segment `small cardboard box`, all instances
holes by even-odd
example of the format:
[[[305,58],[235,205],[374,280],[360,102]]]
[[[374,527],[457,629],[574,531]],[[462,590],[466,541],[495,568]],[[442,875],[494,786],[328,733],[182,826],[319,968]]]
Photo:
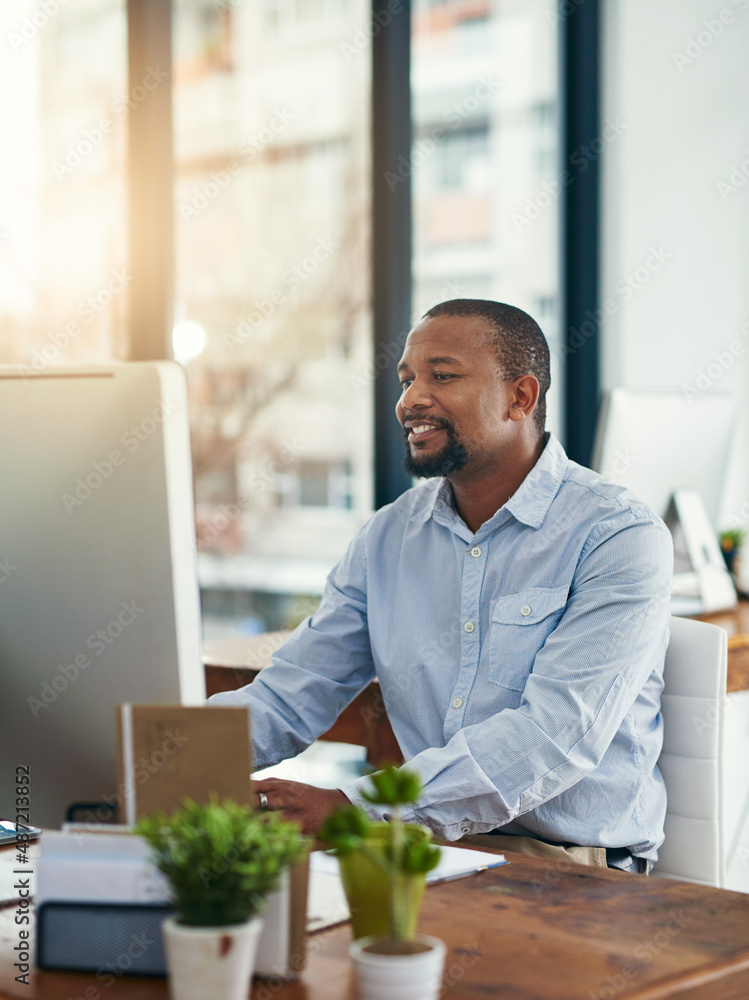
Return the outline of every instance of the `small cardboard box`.
[[[129,826],[159,809],[169,813],[180,807],[184,798],[189,797],[200,804],[208,803],[212,794],[246,805],[254,805],[250,782],[252,767],[249,714],[246,708],[202,706],[138,705],[123,703],[116,710],[120,800],[122,804],[120,820]]]

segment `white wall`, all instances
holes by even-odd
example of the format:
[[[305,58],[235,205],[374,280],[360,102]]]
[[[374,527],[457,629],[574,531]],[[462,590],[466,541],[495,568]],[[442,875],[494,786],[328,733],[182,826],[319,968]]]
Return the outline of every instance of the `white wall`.
[[[709,387],[743,394],[741,423],[724,504],[722,522],[731,514],[749,514],[749,258],[749,0],[648,0],[605,0],[604,7],[603,84],[603,118],[617,119],[626,126],[618,139],[608,145],[603,155],[603,254],[602,299],[614,302],[603,329],[603,384],[648,387]],[[719,189],[719,182],[730,183],[732,173],[735,190]],[[725,368],[713,356],[722,355]]]

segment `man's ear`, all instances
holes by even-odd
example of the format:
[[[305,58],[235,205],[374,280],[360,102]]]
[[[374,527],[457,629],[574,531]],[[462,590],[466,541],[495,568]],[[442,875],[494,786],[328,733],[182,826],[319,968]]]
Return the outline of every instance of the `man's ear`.
[[[511,420],[519,421],[530,418],[537,405],[540,391],[538,379],[530,374],[519,377],[514,383],[514,397],[510,404],[509,416]]]

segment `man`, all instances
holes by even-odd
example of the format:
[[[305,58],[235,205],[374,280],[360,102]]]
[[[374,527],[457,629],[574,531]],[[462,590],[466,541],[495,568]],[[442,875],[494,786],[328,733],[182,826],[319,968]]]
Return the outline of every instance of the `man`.
[[[426,824],[449,841],[491,833],[497,846],[552,844],[585,862],[646,870],[664,836],[665,790],[656,765],[663,737],[659,707],[669,611],[672,543],[665,525],[632,494],[568,460],[556,438],[544,433],[550,355],[542,333],[530,316],[512,306],[480,300],[455,300],[433,307],[410,332],[398,370],[403,392],[395,410],[406,439],[406,468],[415,477],[432,477],[372,516],[329,577],[319,611],[302,624],[252,686],[212,698],[214,704],[249,704],[258,768],[296,754],[330,726],[342,709],[376,675],[391,723],[406,760],[424,781],[423,796],[405,819]],[[282,811],[312,832],[335,805],[349,799],[380,819],[385,813],[361,799],[362,780],[331,791],[276,779],[256,783],[262,805]]]

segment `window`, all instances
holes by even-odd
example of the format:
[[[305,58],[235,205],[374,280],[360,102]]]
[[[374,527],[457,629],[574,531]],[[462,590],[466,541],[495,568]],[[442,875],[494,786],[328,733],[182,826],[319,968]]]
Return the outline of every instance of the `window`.
[[[279,506],[288,507],[308,507],[342,509],[350,509],[353,504],[353,482],[349,462],[301,461],[297,467],[285,473],[279,477],[276,501]]]
[[[546,101],[534,105],[530,110],[533,150],[533,164],[536,175],[543,180],[553,176],[557,166],[558,145],[557,140],[557,124],[555,118],[555,105],[550,101]]]
[[[369,271],[369,52],[354,47],[367,23],[369,5],[363,0],[276,0],[263,3],[265,17],[250,3],[231,5],[233,48],[231,74],[216,63],[197,76],[193,57],[209,43],[200,35],[213,30],[201,4],[179,0],[175,25],[176,254],[176,337],[187,346],[193,334],[194,352],[183,352],[191,398],[195,480],[199,519],[199,563],[210,629],[223,609],[251,605],[269,628],[292,597],[320,593],[326,575],[370,512],[372,480]],[[244,595],[218,600],[220,590]]]
[[[173,0],[174,70],[171,82],[158,74],[131,87],[127,80],[127,25],[125,0],[89,0],[45,13],[35,0],[20,0],[0,13],[7,49],[0,70],[7,99],[0,107],[5,152],[0,167],[0,359],[41,371],[51,365],[127,357],[125,167],[128,122],[153,87],[174,86],[175,354],[186,367],[190,394],[201,576],[210,609],[250,607],[269,625],[289,602],[318,594],[326,574],[371,511],[374,436],[370,269],[370,43],[376,30],[368,0]],[[445,297],[489,297],[516,303],[536,315],[553,344],[558,323],[558,201],[552,184],[557,145],[556,30],[551,0],[492,5],[488,0],[416,0],[412,3],[414,143],[411,160],[414,198],[413,304],[416,316]],[[558,431],[561,352],[555,354],[549,425]]]
[[[412,156],[414,184],[414,304],[416,317],[443,298],[477,297],[509,302],[529,311],[543,328],[552,349],[552,388],[547,402],[548,426],[558,434],[561,430],[560,394],[562,357],[553,351],[557,336],[559,201],[544,187],[554,175],[558,145],[557,114],[557,38],[555,5],[549,0],[529,0],[521,5],[480,4],[472,0],[417,0],[413,13],[412,85],[415,126]]]
[[[128,91],[125,0],[98,0],[84,5],[41,5],[32,1],[3,5],[0,11],[0,31],[5,49],[0,64],[0,86],[5,97],[0,106],[3,152],[0,173],[0,362],[24,365],[32,375],[52,366],[122,358],[126,355],[126,300],[129,277],[126,266],[125,203],[125,162],[127,122],[149,92],[144,88]],[[159,78],[148,85],[164,86]]]

